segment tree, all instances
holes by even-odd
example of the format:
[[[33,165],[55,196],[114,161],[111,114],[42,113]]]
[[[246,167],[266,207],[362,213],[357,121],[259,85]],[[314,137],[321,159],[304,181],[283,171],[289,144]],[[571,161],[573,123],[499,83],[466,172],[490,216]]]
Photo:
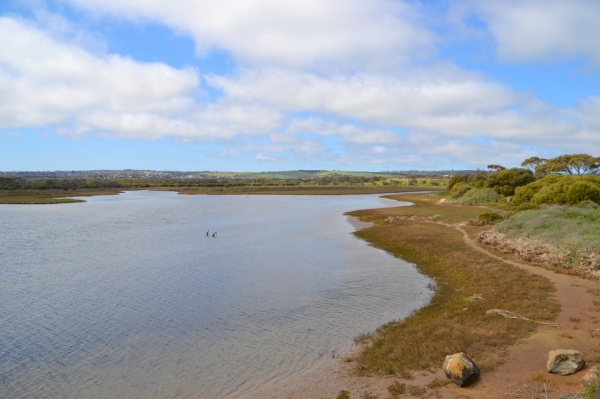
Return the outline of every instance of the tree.
[[[447,188],[448,191],[451,191],[455,184],[461,182],[463,182],[463,176],[459,174],[454,174],[450,179]]]
[[[507,169],[503,166],[495,164],[492,164],[487,166],[487,168],[491,170],[498,171],[504,170]]]
[[[531,171],[527,169],[517,168],[512,168],[510,169],[506,169],[498,170],[489,174],[486,180],[486,186],[490,188],[494,188],[498,193],[507,196],[515,195],[515,188],[518,187],[527,185],[535,180]]]
[[[535,167],[536,174],[543,176],[549,174],[587,175],[588,174],[596,175],[600,174],[600,157],[593,157],[587,154],[567,154],[552,159],[546,160]]]
[[[549,160],[537,157],[531,157],[522,162],[521,166],[526,168],[534,172],[536,171],[536,167],[548,161]]]

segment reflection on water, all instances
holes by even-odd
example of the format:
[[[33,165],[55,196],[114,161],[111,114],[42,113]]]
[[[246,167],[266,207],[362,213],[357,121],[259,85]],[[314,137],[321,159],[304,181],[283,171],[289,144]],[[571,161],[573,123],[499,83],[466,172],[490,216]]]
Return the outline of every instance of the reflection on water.
[[[86,198],[87,203],[37,206],[27,205],[2,206],[0,215],[0,398],[236,398],[262,384],[280,382],[290,375],[331,360],[332,353],[344,353],[351,349],[352,338],[392,319],[403,318],[429,300],[428,279],[418,273],[414,267],[356,239],[342,213],[349,210],[399,205],[375,196],[182,196],[168,192],[129,192],[119,196]],[[218,235],[206,237],[207,228]]]

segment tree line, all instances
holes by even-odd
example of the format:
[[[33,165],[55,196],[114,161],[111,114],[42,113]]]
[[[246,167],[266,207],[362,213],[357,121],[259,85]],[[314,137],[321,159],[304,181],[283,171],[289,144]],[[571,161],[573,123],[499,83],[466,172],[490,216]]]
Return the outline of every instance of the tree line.
[[[549,159],[534,157],[522,161],[521,168],[506,168],[500,165],[488,165],[489,172],[479,172],[474,174],[456,175],[450,179],[447,189],[453,198],[457,199],[463,197],[492,199],[498,201],[497,197],[490,195],[489,189],[501,196],[512,198],[512,205],[522,208],[536,208],[543,204],[561,204],[575,205],[586,202],[600,204],[600,157],[596,157],[586,154],[568,154]]]

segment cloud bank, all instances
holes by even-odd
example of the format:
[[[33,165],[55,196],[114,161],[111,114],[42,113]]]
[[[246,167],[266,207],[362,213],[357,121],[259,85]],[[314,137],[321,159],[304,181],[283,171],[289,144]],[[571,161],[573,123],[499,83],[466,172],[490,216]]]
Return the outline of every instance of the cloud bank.
[[[453,166],[478,166],[508,160],[516,164],[526,157],[567,152],[600,152],[600,96],[593,92],[571,107],[561,108],[545,103],[529,92],[520,92],[492,75],[463,67],[441,56],[445,40],[493,41],[492,49],[499,62],[556,62],[581,57],[594,66],[600,59],[600,45],[593,40],[600,32],[595,22],[600,15],[600,4],[590,1],[537,1],[463,2],[435,15],[423,4],[397,1],[313,0],[302,2],[283,0],[231,0],[217,1],[167,0],[109,2],[97,0],[63,0],[65,4],[98,20],[110,18],[137,24],[158,23],[193,39],[200,59],[216,51],[226,52],[237,62],[233,73],[202,71],[193,66],[174,68],[167,62],[143,62],[105,50],[91,50],[44,24],[12,15],[0,17],[0,40],[4,45],[0,57],[0,87],[6,101],[0,102],[0,126],[10,129],[52,125],[61,134],[78,137],[97,136],[119,139],[157,140],[169,137],[183,143],[191,141],[218,143],[226,148],[218,156],[248,155],[259,161],[285,163],[294,160],[313,164],[364,165],[399,165],[396,169]],[[472,30],[467,21],[475,17],[484,24]],[[443,38],[440,26],[450,29]]]

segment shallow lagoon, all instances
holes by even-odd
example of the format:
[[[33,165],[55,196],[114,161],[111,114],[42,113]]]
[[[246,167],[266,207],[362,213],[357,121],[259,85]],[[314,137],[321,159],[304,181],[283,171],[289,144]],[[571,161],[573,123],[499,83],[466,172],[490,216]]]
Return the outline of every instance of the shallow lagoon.
[[[427,303],[432,294],[427,287],[430,281],[412,266],[355,238],[343,212],[360,209],[403,205],[374,195],[334,196],[183,196],[168,192],[137,191],[114,196],[86,198],[87,203],[52,205],[16,205],[0,207],[0,365],[0,397],[96,398],[101,397],[140,398],[238,398],[260,385],[283,383],[289,375],[322,365],[351,350],[354,336],[371,331],[390,320],[403,318]]]

